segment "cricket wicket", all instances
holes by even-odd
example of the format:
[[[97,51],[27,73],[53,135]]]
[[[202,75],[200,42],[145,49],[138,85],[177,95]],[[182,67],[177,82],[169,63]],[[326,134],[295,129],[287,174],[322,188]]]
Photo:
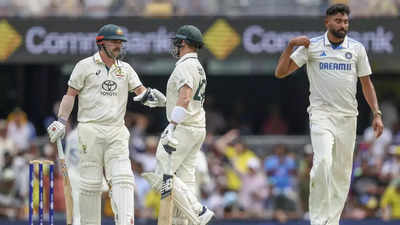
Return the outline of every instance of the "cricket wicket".
[[[44,208],[43,189],[43,176],[44,178],[43,169],[43,165],[48,166],[49,172],[48,174],[49,178],[49,188],[48,193],[49,209],[48,214],[49,212],[49,225],[54,225],[54,162],[47,160],[32,160],[29,164],[29,225],[34,225],[33,217],[34,215],[34,208],[33,197],[34,191],[35,169],[35,165],[39,166],[38,167],[39,194],[39,204],[38,215],[39,225],[44,225],[44,219],[43,215],[44,213],[43,206]]]

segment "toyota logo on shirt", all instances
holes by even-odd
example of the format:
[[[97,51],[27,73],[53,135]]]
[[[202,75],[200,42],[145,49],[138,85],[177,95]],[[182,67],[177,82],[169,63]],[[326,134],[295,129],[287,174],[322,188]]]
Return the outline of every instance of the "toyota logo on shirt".
[[[117,83],[111,80],[107,80],[103,82],[102,85],[102,89],[106,91],[112,91],[116,90],[117,86]]]

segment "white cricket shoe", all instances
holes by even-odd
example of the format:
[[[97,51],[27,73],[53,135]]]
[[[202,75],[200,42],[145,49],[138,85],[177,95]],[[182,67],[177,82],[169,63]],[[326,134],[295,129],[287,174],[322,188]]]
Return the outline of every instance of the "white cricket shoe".
[[[215,215],[214,212],[207,208],[208,207],[203,206],[203,210],[199,215],[200,225],[205,225],[211,221],[211,220],[214,216]]]

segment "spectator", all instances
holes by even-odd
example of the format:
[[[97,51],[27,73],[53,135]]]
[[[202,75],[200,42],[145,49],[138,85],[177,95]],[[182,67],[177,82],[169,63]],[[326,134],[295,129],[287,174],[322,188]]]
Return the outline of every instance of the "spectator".
[[[125,117],[126,123],[126,125],[130,131],[131,135],[130,136],[129,146],[130,156],[132,158],[134,158],[135,153],[139,152],[143,152],[142,153],[146,151],[146,145],[145,141],[146,131],[149,125],[149,121],[148,117],[142,114],[130,113],[128,112]]]
[[[225,119],[220,111],[218,111],[215,105],[215,98],[212,96],[207,96],[207,99],[205,100],[205,104],[204,106],[207,113],[206,114],[206,125],[208,134],[218,134],[226,128],[226,123]]]
[[[12,8],[12,1],[14,0],[0,0],[0,16],[4,17],[5,16],[13,16],[14,14],[14,10]]]
[[[237,219],[244,218],[245,216],[245,212],[243,208],[239,205],[238,196],[236,191],[228,190],[225,189],[223,195],[223,203],[224,213],[223,218],[226,219]]]
[[[57,120],[57,114],[59,109],[60,103],[60,101],[58,101],[53,104],[53,109],[50,115],[47,115],[43,121],[43,126],[46,130],[47,128],[53,121]]]
[[[13,112],[9,114],[8,119],[8,128],[7,132],[8,136],[16,145],[17,150],[18,152],[25,151],[27,150],[29,146],[31,141],[36,137],[36,131],[33,125],[30,121],[28,121],[26,113],[19,108],[16,108]]]
[[[153,189],[152,189],[146,194],[145,198],[145,202],[144,203],[147,210],[148,212],[149,210],[150,216],[151,214],[153,219],[158,218],[159,209],[160,205],[160,198],[161,196],[159,192]]]
[[[299,194],[301,206],[304,213],[308,214],[308,199],[310,188],[309,190],[310,180],[310,172],[312,167],[313,161],[313,152],[312,145],[308,144],[304,146],[304,152],[303,157],[301,157],[299,165]]]
[[[239,178],[234,171],[235,170],[241,173],[248,173],[248,161],[252,158],[257,158],[254,152],[247,148],[242,139],[240,139],[238,130],[233,129],[229,131],[224,135],[216,141],[215,146],[218,152],[219,152],[225,156],[225,162],[228,166],[226,173],[227,177],[227,185],[228,189],[238,191],[241,187],[241,182]],[[232,166],[235,169],[233,170],[228,167]]]
[[[135,199],[135,216],[142,218],[151,218],[152,216],[151,212],[145,210],[145,197],[147,193],[151,190],[151,186],[150,185],[144,178],[139,175],[144,172],[142,163],[136,161],[132,161],[131,163],[132,167],[133,172],[134,170],[135,180]]]
[[[110,12],[111,16],[141,16],[143,13],[148,0],[114,0],[112,6],[111,4]]]
[[[230,127],[238,128],[242,136],[243,135],[248,135],[252,134],[252,131],[250,127],[253,117],[250,113],[248,104],[248,100],[241,98],[239,100],[238,98],[231,109],[231,111],[229,114],[228,125],[229,123]]]
[[[20,211],[23,207],[23,203],[24,203],[23,199],[19,196],[18,196],[15,179],[16,177],[14,171],[10,168],[6,168],[2,173],[0,179],[0,216],[4,216],[10,219],[15,219],[19,213],[17,212]]]
[[[364,132],[363,136],[363,140],[365,143],[369,148],[370,158],[369,157],[370,163],[371,163],[379,169],[383,166],[382,165],[384,159],[385,151],[388,146],[392,141],[392,134],[391,130],[385,127],[383,130],[382,135],[378,138],[376,138],[374,132],[373,127],[369,126]]]
[[[141,169],[145,172],[154,171],[157,162],[156,161],[156,153],[158,142],[158,137],[154,136],[146,136],[145,141],[146,151],[141,153],[141,152],[136,153],[135,157],[133,159],[141,164],[143,168]]]
[[[383,195],[381,200],[380,205],[382,209],[382,219],[385,221],[396,219],[399,220],[400,218],[400,178],[398,178],[393,181],[393,184],[388,187],[385,191]]]
[[[378,207],[378,200],[381,193],[380,188],[382,184],[380,182],[378,176],[378,172],[374,166],[369,164],[367,160],[363,160],[361,164],[361,171],[358,175],[357,173],[355,178],[351,187],[356,199],[357,204],[355,210],[353,210],[352,217],[354,219],[364,219],[370,217],[374,217],[377,211]]]
[[[384,16],[397,16],[398,14],[398,7],[396,3],[396,0],[378,0],[380,1],[372,0],[352,0],[350,1],[349,2],[349,6],[351,10],[353,16],[358,17]]]
[[[348,5],[349,4],[349,0],[328,0],[330,1],[330,5],[337,4],[344,4]]]
[[[274,147],[273,154],[265,159],[264,165],[264,169],[271,182],[275,187],[275,192],[285,192],[286,189],[293,189],[296,176],[296,164],[293,158],[288,156],[286,147],[283,145],[278,145]]]
[[[245,145],[244,140],[239,137],[238,130],[231,130],[226,133],[223,137],[218,140],[216,144],[218,150],[224,152],[226,157],[231,160],[234,166],[239,172],[244,173],[248,172],[248,161],[253,158],[257,158],[254,152]]]
[[[52,3],[53,10],[52,11],[54,15],[61,16],[66,16],[73,17],[82,16],[83,12],[83,0],[53,0]],[[58,109],[54,111],[54,112],[58,112]],[[49,126],[45,126],[46,128]],[[58,104],[60,103],[59,101]]]
[[[398,111],[396,105],[393,101],[395,98],[396,100],[396,95],[389,93],[385,98],[385,99],[381,104],[381,109],[383,114],[385,115],[384,118],[382,118],[385,125],[388,129],[393,130],[394,126],[399,122],[398,117]],[[399,4],[400,4],[400,1],[398,0],[397,0]]]
[[[277,145],[274,149],[274,154],[266,158],[264,164],[264,169],[269,178],[270,182],[273,187],[272,193],[273,201],[273,206],[275,209],[274,218],[278,220],[279,222],[284,223],[288,220],[298,218],[298,214],[297,199],[298,199],[297,192],[295,185],[296,179],[296,164],[294,158],[288,155],[286,147],[283,145]]]
[[[112,3],[112,0],[83,0],[84,10],[84,14],[93,17],[104,17],[108,16],[109,12],[109,9]]]
[[[174,6],[171,0],[152,0],[151,2],[146,5],[144,13],[145,16],[173,16],[174,12]]]
[[[243,185],[239,192],[239,204],[245,209],[246,213],[249,218],[265,218],[266,216],[264,208],[264,204],[269,196],[269,189],[267,179],[260,166],[260,161],[256,158],[251,158],[247,163],[248,168],[248,172],[240,174],[241,180],[245,185]]]
[[[16,14],[17,16],[28,17],[38,17],[47,16],[48,14],[51,10],[49,10],[51,7],[51,0],[12,0],[13,6],[16,10]]]
[[[213,15],[217,14],[218,8],[218,1],[210,0],[179,0],[181,1],[176,1],[177,7],[177,14],[180,15],[187,15],[191,16],[198,15]]]
[[[262,130],[263,130],[263,134],[270,135],[282,135],[287,134],[288,130],[288,126],[285,120],[282,118],[280,110],[278,106],[276,105],[275,105],[270,108],[269,113],[269,114],[263,123]]]
[[[224,214],[224,196],[223,194],[226,189],[225,185],[218,182],[217,182],[212,192],[211,191],[205,200],[205,205],[209,208],[215,212],[215,216],[218,218],[223,218]]]
[[[13,155],[17,154],[16,149],[14,142],[8,137],[7,136],[7,124],[5,120],[1,119],[0,120],[0,173],[2,168],[4,167],[4,154],[7,153]]]
[[[380,178],[383,182],[389,182],[389,181],[400,177],[400,146],[398,145],[394,145],[396,146],[391,146],[389,149],[389,153],[391,157],[386,161],[384,163],[381,171]]]
[[[210,183],[208,188],[209,192],[203,192],[202,198],[204,199],[205,205],[214,211],[217,218],[223,218],[224,214],[224,207],[223,200],[225,191],[226,192],[228,185],[228,179],[226,173],[227,171],[221,157],[226,157],[222,153],[215,151],[210,151],[213,146],[210,142],[209,152],[208,155],[207,160],[209,167],[210,178]]]

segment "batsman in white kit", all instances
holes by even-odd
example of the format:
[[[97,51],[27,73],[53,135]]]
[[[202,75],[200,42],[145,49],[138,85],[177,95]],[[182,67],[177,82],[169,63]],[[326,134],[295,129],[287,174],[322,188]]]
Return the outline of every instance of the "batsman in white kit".
[[[213,218],[214,213],[200,203],[195,194],[195,170],[197,155],[206,136],[204,103],[206,83],[206,75],[203,68],[198,59],[197,50],[203,46],[203,40],[202,35],[199,29],[192,25],[184,25],[178,29],[175,35],[172,39],[174,48],[173,55],[179,59],[168,81],[166,93],[167,100],[166,105],[166,114],[169,124],[162,134],[156,154],[157,162],[155,173],[147,173],[141,174],[147,179],[154,189],[161,191],[163,174],[168,174],[169,169],[169,154],[166,150],[170,148],[176,149],[172,153],[171,158],[172,172],[173,178],[172,197],[174,205],[171,220],[173,225],[184,225],[188,224],[199,225],[205,225]],[[159,217],[158,224],[169,224],[164,221]],[[160,211],[165,210],[160,205]]]
[[[305,36],[296,37],[290,40],[288,45],[280,57],[275,73],[276,77],[281,78],[286,77],[306,63],[310,90],[308,113],[309,113],[311,138],[314,155],[313,166],[310,175],[310,186],[309,209],[311,225],[339,225],[340,217],[349,191],[356,135],[356,125],[358,112],[356,99],[357,81],[360,80],[364,97],[372,110],[374,118],[372,124],[377,139],[382,134],[383,124],[374,87],[370,79],[371,70],[365,48],[361,43],[347,36],[350,10],[346,4],[336,4],[328,8],[326,12],[325,24],[327,31],[324,35],[310,39]],[[293,53],[291,52],[295,46],[299,46]]]
[[[164,106],[166,99],[162,93],[154,89],[144,87],[136,73],[129,64],[121,61],[123,54],[123,44],[127,40],[121,28],[117,25],[107,24],[100,28],[96,40],[99,51],[93,55],[78,62],[73,71],[69,80],[67,93],[63,96],[58,114],[58,121],[54,121],[48,128],[50,141],[54,142],[65,135],[65,125],[72,111],[75,99],[78,94],[78,118],[79,164],[80,183],[79,204],[80,220],[80,225],[101,225],[101,200],[103,169],[104,168],[106,180],[111,187],[111,203],[117,225],[126,225],[134,223],[134,178],[130,163],[128,146],[129,132],[124,123],[124,119],[128,97],[128,92],[134,92],[144,105],[151,107]]]

